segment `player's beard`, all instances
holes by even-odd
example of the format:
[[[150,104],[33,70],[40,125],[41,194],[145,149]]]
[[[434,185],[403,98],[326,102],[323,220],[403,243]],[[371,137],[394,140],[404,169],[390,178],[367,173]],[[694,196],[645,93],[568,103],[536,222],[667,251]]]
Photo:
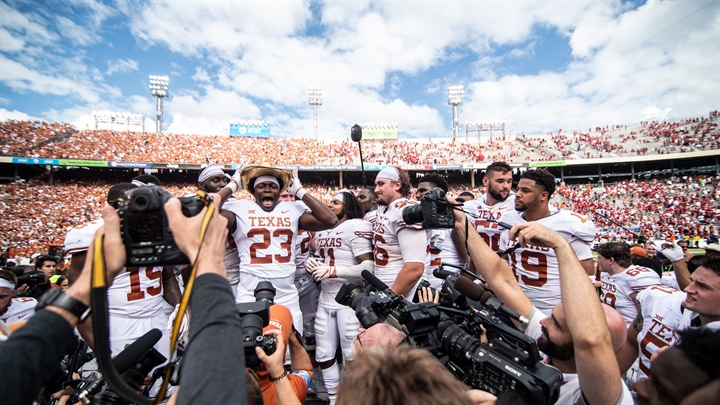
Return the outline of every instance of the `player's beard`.
[[[548,336],[544,328],[542,330],[542,335],[537,339],[538,349],[544,353],[551,358],[564,361],[571,359],[574,355],[574,348],[572,343],[564,345],[558,345],[551,341]]]
[[[504,201],[509,197],[510,193],[508,190],[507,194],[503,197],[501,191],[494,188],[490,184],[488,187],[488,194],[496,200],[500,202]]]

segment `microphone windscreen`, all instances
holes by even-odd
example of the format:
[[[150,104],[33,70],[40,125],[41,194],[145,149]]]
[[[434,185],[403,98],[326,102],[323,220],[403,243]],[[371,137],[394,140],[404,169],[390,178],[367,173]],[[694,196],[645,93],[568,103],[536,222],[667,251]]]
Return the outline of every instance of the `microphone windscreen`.
[[[455,289],[464,295],[468,298],[474,301],[480,301],[481,298],[486,291],[480,286],[474,283],[470,279],[463,277],[458,277],[454,284]]]
[[[434,270],[433,271],[433,275],[437,278],[442,279],[446,279],[447,277],[456,275],[456,273],[447,270],[443,270],[439,267]]]
[[[161,339],[162,335],[159,329],[152,329],[128,346],[113,359],[113,364],[120,375],[129,369],[149,350]]]

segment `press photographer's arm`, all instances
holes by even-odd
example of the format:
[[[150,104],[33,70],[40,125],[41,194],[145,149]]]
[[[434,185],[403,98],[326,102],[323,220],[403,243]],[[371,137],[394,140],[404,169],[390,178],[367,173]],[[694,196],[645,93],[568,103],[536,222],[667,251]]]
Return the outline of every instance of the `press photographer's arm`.
[[[57,368],[64,356],[73,350],[77,340],[72,329],[79,324],[79,317],[64,308],[49,305],[30,319],[26,325],[11,335],[9,339],[0,346],[0,369],[14,371],[6,373],[0,381],[0,390],[3,394],[3,403],[31,403]],[[111,283],[125,263],[125,251],[120,237],[119,218],[113,207],[105,206],[102,213],[105,224],[104,229],[108,231],[104,241],[105,258],[108,279]],[[91,286],[90,281],[93,254],[91,248],[82,272],[76,281],[65,293],[89,307]],[[104,230],[100,228],[96,234],[101,234]]]

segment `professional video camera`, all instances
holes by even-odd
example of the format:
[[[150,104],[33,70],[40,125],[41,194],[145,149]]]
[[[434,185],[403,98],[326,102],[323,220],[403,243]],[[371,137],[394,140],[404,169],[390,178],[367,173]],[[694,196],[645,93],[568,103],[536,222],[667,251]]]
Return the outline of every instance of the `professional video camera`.
[[[242,337],[246,366],[253,368],[257,367],[261,363],[255,351],[255,347],[261,347],[266,354],[270,355],[274,353],[276,349],[276,339],[272,336],[263,336],[263,328],[269,324],[269,311],[270,307],[274,302],[274,298],[276,291],[272,284],[267,281],[262,281],[255,287],[254,294],[257,301],[250,303],[242,303],[235,305],[241,317]]]
[[[454,222],[453,206],[446,201],[445,192],[440,188],[434,188],[426,193],[422,198],[419,205],[411,205],[406,207],[402,212],[403,221],[409,224],[422,223],[422,228],[427,229],[453,228]]]
[[[127,255],[126,267],[131,267],[165,265],[179,265],[190,264],[189,260],[176,245],[169,227],[164,205],[172,196],[169,192],[158,186],[144,186],[134,189],[129,199],[118,203],[115,207],[121,219],[121,232]],[[196,215],[211,201],[211,196],[201,195],[180,198],[183,214],[187,217],[192,217]]]
[[[15,297],[30,297],[38,299],[51,288],[50,284],[45,274],[41,272],[36,272],[36,273],[19,276],[17,280],[17,286],[27,285],[28,287],[27,291],[20,293],[15,293]]]
[[[125,382],[132,387],[138,387],[142,385],[146,377],[152,369],[165,362],[166,358],[152,347],[161,339],[162,335],[159,329],[152,329],[127,347],[112,360],[114,366]],[[71,395],[70,403],[81,402],[86,405],[91,403],[106,404],[130,404],[109,387],[102,391],[107,381],[101,376],[92,380],[68,381],[64,384],[76,387]],[[142,393],[145,394],[163,371],[156,371],[148,383]],[[81,366],[76,363],[67,370],[69,375]],[[83,353],[87,350],[87,346],[78,345],[77,350]],[[99,398],[96,396],[102,392]]]
[[[361,324],[366,328],[383,321],[388,323],[405,333],[409,342],[416,347],[426,349],[460,380],[472,388],[484,390],[494,394],[509,390],[516,391],[533,404],[552,404],[558,399],[560,386],[563,380],[562,375],[557,369],[543,364],[535,340],[502,322],[495,314],[499,311],[510,313],[521,320],[525,320],[506,308],[495,298],[491,304],[478,311],[456,309],[462,307],[456,294],[460,289],[455,288],[459,280],[463,280],[474,286],[468,279],[447,276],[441,291],[441,301],[456,304],[446,307],[428,302],[414,304],[398,296],[371,273],[363,271],[362,276],[379,291],[366,293],[358,283],[345,282],[335,298],[338,303],[349,306],[354,309]],[[487,344],[476,338],[482,334],[481,325],[486,330]]]

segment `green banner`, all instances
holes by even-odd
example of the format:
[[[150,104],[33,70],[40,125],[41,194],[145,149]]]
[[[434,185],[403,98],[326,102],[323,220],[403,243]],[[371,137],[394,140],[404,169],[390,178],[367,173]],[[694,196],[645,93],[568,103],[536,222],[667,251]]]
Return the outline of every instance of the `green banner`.
[[[388,140],[394,140],[398,139],[398,129],[369,129],[363,128],[362,135],[363,133],[363,139]]]
[[[566,166],[567,164],[568,163],[564,160],[560,161],[553,161],[535,162],[531,162],[529,163],[529,167],[547,167]]]
[[[107,167],[109,162],[104,161],[82,160],[67,160],[59,159],[59,165],[64,166],[76,166],[99,167]]]

